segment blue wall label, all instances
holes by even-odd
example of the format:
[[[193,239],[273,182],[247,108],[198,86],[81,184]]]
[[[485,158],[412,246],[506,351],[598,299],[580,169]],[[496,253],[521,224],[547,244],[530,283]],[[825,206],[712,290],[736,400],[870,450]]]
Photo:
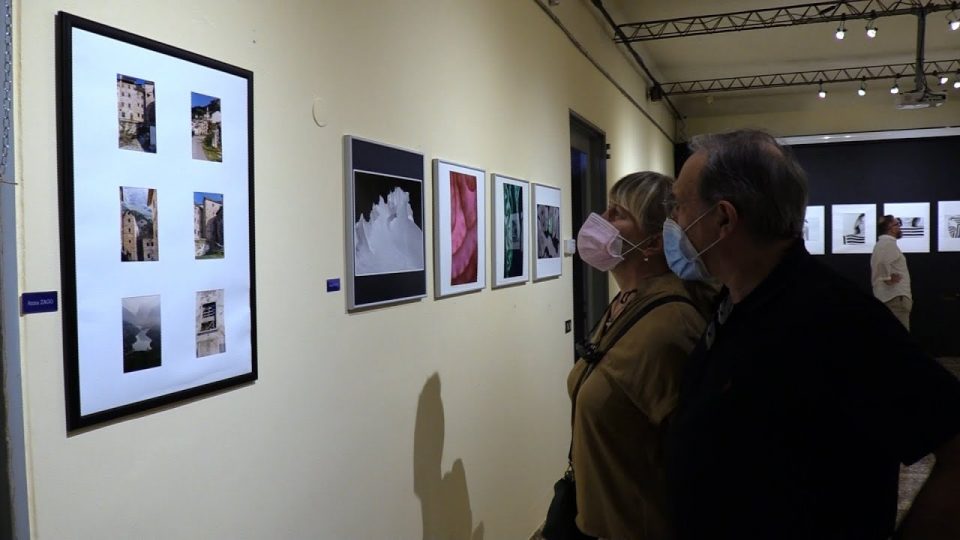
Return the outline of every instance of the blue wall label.
[[[58,297],[56,291],[41,292],[23,293],[21,297],[21,315],[49,312],[56,312],[58,309]]]
[[[326,288],[327,292],[335,292],[340,290],[340,278],[334,278],[332,279],[326,279]]]

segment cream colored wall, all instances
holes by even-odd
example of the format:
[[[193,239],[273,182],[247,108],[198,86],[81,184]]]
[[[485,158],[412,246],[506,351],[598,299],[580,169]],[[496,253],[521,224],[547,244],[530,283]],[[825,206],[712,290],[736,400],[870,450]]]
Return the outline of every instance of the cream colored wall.
[[[458,538],[524,538],[539,524],[565,460],[569,415],[565,383],[573,344],[562,323],[572,317],[572,270],[567,257],[561,279],[441,300],[424,301],[346,315],[344,293],[325,294],[324,279],[344,275],[342,135],[353,134],[496,172],[562,187],[564,236],[571,235],[568,111],[573,109],[604,130],[613,149],[609,178],[646,168],[671,172],[673,146],[574,47],[534,0],[326,0],[306,1],[215,0],[197,1],[20,0],[16,3],[19,197],[20,285],[22,291],[59,289],[54,44],[55,12],[64,10],[255,71],[256,220],[259,382],[69,436],[65,432],[61,330],[58,314],[20,319],[32,538],[365,539],[447,536]],[[592,53],[642,99],[642,83],[592,22],[587,0],[563,3],[556,11],[592,49]],[[319,129],[310,115],[315,96],[326,100],[328,126]]]
[[[691,114],[686,121],[686,135],[723,131],[738,128],[763,128],[778,136],[787,136],[947,127],[960,125],[960,92],[951,88],[947,89],[948,102],[940,107],[917,110],[897,110],[894,106],[894,97],[888,92],[891,81],[878,81],[871,84],[871,90],[862,98],[856,95],[857,83],[850,83],[829,89],[827,99],[817,99],[815,86],[805,92],[771,96],[745,95],[730,97],[718,93],[713,105],[724,110],[724,114],[714,114],[701,102],[704,97],[686,108]],[[769,110],[779,111],[772,114]]]

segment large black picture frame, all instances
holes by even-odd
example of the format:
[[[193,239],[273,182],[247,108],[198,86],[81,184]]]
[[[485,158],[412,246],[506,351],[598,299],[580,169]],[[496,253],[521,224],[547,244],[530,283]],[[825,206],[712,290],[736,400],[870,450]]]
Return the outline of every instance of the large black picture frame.
[[[351,311],[424,298],[426,294],[426,232],[424,154],[348,135],[344,139],[345,187],[345,252],[347,287],[347,310]],[[379,233],[384,230],[374,224],[375,216],[383,214],[373,211],[378,205],[386,211],[395,211],[391,193],[406,198],[399,205],[409,209],[409,215],[396,221],[390,228],[394,233],[401,229],[408,230],[405,243],[396,242],[402,235],[377,234],[380,241],[389,240],[388,249],[365,250],[364,230]],[[407,227],[398,227],[403,222]]]
[[[67,431],[75,430],[257,380],[254,205],[253,72],[67,13],[57,15],[57,90],[62,310]]]

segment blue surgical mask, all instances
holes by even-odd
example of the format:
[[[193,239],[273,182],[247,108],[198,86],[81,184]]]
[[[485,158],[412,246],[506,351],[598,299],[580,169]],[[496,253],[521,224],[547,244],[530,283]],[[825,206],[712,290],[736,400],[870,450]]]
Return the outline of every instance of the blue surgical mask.
[[[689,239],[685,232],[714,208],[712,207],[697,218],[685,228],[681,228],[677,222],[670,218],[666,219],[663,226],[663,248],[667,262],[671,270],[682,279],[692,281],[705,281],[712,278],[701,258],[702,254],[711,248],[719,242],[719,238],[702,250],[698,252]]]

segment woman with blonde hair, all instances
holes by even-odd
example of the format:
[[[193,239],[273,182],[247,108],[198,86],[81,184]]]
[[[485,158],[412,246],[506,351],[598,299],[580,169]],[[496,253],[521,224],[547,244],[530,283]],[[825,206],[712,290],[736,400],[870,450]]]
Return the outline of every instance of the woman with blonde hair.
[[[666,508],[662,446],[664,424],[676,404],[683,365],[705,328],[717,287],[701,283],[684,282],[671,271],[664,256],[661,233],[673,179],[655,172],[638,172],[621,178],[610,190],[608,207],[602,215],[591,214],[578,234],[578,253],[587,264],[611,274],[619,290],[587,341],[578,348],[579,358],[567,379],[573,407],[572,467],[575,477],[577,508],[576,526],[587,535],[612,539],[668,539],[673,536]]]

